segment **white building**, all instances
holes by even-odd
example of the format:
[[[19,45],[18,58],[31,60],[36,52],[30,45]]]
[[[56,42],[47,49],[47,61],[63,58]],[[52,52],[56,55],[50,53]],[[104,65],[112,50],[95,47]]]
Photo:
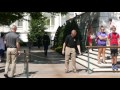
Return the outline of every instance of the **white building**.
[[[109,21],[110,17],[112,20],[112,25],[115,25],[116,27],[116,32],[120,34],[120,12],[101,12],[100,15],[99,20],[99,24],[102,25],[106,26],[106,30],[109,34],[110,30],[110,26],[109,28],[110,24],[109,26]]]
[[[48,23],[46,25],[47,29],[44,31],[48,32],[51,39],[52,40],[54,40],[54,37],[57,30],[59,26],[61,26],[65,24],[67,20],[71,19],[71,18],[75,17],[75,16],[80,14],[84,12],[69,12],[65,15],[61,15],[61,13],[53,15],[49,13],[43,13],[44,16],[48,17]]]
[[[56,31],[58,27],[64,25],[66,22],[68,20],[76,16],[77,15],[79,15],[85,12],[69,12],[65,15],[61,15],[60,13],[53,15],[49,13],[43,12],[43,15],[49,18],[47,19],[46,23],[46,27],[48,28],[44,31],[48,32],[51,39],[52,40],[54,40],[54,38]],[[102,24],[106,26],[109,26],[107,25],[108,23],[108,19],[111,18],[112,18],[113,24],[114,22],[117,28],[117,31],[120,35],[120,21],[119,16],[120,18],[120,12],[100,12],[99,21],[100,26]],[[19,28],[16,29],[18,30],[16,31],[20,33],[20,37],[23,42],[28,42],[27,34],[29,31],[29,22],[25,20],[20,20],[15,22],[12,24],[13,26],[13,24],[15,25]],[[1,26],[0,28],[0,32],[4,32],[6,33],[10,31],[10,27],[12,25],[9,26]],[[30,19],[30,17],[28,16],[23,17],[26,19]],[[109,32],[109,28],[107,28],[107,32]]]
[[[27,21],[29,18],[29,16],[26,16],[23,18],[27,20],[22,20],[22,19],[17,21],[13,23],[9,26],[1,26],[0,28],[0,32],[4,32],[5,33],[10,32],[10,28],[12,25],[16,25],[17,27],[17,32],[19,33],[20,37],[20,39],[24,42],[28,42],[27,34],[29,31],[29,22]]]
[[[68,12],[68,14],[66,15],[61,15],[60,13],[58,14],[53,15],[50,13],[43,12],[43,15],[47,17],[48,17],[46,24],[47,30],[46,28],[45,32],[48,32],[49,36],[50,36],[51,40],[54,40],[54,38],[56,31],[59,26],[61,26],[66,23],[67,20],[76,16],[76,13],[78,15],[82,13],[83,12]],[[30,22],[26,21],[28,19],[29,21],[30,17],[29,16],[25,16],[24,19],[27,19],[25,20],[19,20],[15,22],[9,26],[1,26],[0,28],[0,32],[2,32],[6,33],[10,31],[10,27],[13,25],[16,25],[17,27],[17,32],[20,33],[20,39],[24,42],[28,42],[27,34],[29,31],[29,23]]]

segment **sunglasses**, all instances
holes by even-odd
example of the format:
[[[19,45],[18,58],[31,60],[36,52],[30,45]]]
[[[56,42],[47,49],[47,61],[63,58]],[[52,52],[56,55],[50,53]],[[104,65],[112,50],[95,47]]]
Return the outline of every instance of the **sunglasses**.
[[[113,29],[117,29],[115,28],[110,28]]]

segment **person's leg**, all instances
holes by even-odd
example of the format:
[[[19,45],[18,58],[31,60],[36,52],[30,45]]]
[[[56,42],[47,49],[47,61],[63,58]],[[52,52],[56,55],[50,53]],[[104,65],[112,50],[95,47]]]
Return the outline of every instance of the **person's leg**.
[[[118,70],[117,63],[117,59],[118,53],[118,49],[116,49],[115,52],[115,58],[114,56],[115,60],[114,61],[115,69]]]
[[[92,46],[92,42],[89,42],[89,46]],[[92,48],[89,49],[94,50]]]
[[[115,59],[113,55],[112,57],[112,62],[111,60],[112,64],[112,69],[115,70],[115,66],[114,63]]]
[[[78,71],[77,70],[76,65],[76,53],[74,48],[72,48],[71,54],[72,66],[74,72]]]
[[[100,59],[102,51],[102,48],[98,48],[98,64],[100,64]]]
[[[5,70],[5,74],[3,75],[7,75],[8,73],[9,68],[10,64],[11,54],[10,56],[11,51],[10,48],[8,48],[6,54],[6,61]]]
[[[0,63],[2,60],[2,50],[0,48]]]
[[[17,49],[15,48],[13,48],[11,52],[12,55],[11,56],[12,65],[11,66],[11,70],[10,77],[13,77],[15,72],[16,67],[15,69],[16,65],[17,53]]]
[[[46,45],[44,45],[44,54],[46,57]]]
[[[48,45],[46,45],[46,55],[47,57],[48,49]]]
[[[39,40],[37,44],[38,44],[38,48],[39,50],[40,46]]]
[[[111,63],[112,61],[112,69],[115,70],[115,64],[114,66],[115,58],[115,50],[113,49],[111,49],[111,54],[112,58]]]
[[[105,52],[106,48],[103,48],[102,53],[103,63],[107,63],[105,61]]]
[[[70,48],[66,47],[65,52],[65,72],[69,72],[69,65],[70,53]]]

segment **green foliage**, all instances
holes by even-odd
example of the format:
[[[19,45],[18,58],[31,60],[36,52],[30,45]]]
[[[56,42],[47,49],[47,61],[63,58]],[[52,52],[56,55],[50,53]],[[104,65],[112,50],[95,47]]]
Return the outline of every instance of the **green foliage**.
[[[69,20],[67,23],[66,21],[66,26],[65,26],[63,39],[65,40],[66,36],[70,34],[73,29],[75,29],[77,32],[77,37],[80,41],[81,39],[81,34],[79,29],[78,26],[77,21],[76,23],[75,19],[73,19]]]
[[[58,46],[60,47],[56,47],[55,50],[57,52],[61,54],[62,54],[62,46]]]
[[[42,13],[43,12],[0,12],[0,18],[1,16],[0,21],[0,25],[9,25],[16,21],[17,20],[22,19],[25,15],[25,13],[30,15],[32,19],[40,19],[38,18],[43,16]],[[47,12],[52,14],[55,13],[53,14],[60,13],[63,15],[68,13],[67,12]],[[29,21],[29,20],[28,19],[28,21]]]
[[[26,43],[22,41],[20,41],[20,46],[26,46],[27,43]]]
[[[82,41],[81,33],[79,29],[78,25],[75,19],[75,18],[71,19],[66,22],[66,25],[58,28],[56,34],[55,33],[54,47],[57,52],[61,53],[63,43],[64,43],[66,36],[70,34],[73,29],[75,29],[77,32],[77,37],[75,38],[79,39],[81,47],[81,51],[82,49],[82,43],[81,39]]]
[[[65,26],[61,26],[63,27],[58,27],[57,31],[55,35],[54,42],[54,47],[62,46],[63,44],[63,34]]]
[[[40,16],[39,17],[37,16],[37,18],[35,18],[35,17],[31,19],[30,26],[30,32],[28,36],[29,40],[33,42],[37,42],[37,38],[43,36],[44,32],[44,31],[46,28],[45,27],[45,23],[46,17],[45,17],[41,15],[38,14],[41,14],[39,13],[37,14],[34,15],[38,15],[39,15]]]
[[[0,18],[1,16],[0,21],[0,25],[9,25],[17,20],[21,19],[24,15],[24,13],[22,12],[0,12]]]

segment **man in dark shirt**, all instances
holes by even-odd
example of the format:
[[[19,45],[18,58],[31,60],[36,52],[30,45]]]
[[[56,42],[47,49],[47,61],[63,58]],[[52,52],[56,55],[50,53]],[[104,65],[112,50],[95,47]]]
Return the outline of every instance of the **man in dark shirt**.
[[[43,41],[44,51],[44,55],[47,56],[48,47],[50,44],[50,38],[47,34],[46,31],[43,37]]]
[[[65,71],[67,74],[69,71],[69,60],[71,55],[72,64],[73,68],[73,72],[77,72],[76,65],[76,54],[75,47],[77,46],[79,54],[81,54],[80,45],[80,44],[79,40],[75,38],[77,34],[76,30],[72,30],[70,35],[67,36],[63,45],[62,54],[65,54],[65,68],[66,66]]]
[[[14,25],[12,27],[11,33],[10,31],[7,35],[6,33],[5,40],[5,41],[7,49],[6,55],[7,57],[6,61],[5,72],[4,76],[7,78],[8,78],[8,72],[10,64],[11,62],[12,66],[11,64],[11,70],[10,77],[12,78],[14,75],[16,67],[16,63],[17,55],[21,54],[20,53],[19,48],[20,48],[19,39],[19,35],[16,34],[17,27]]]

